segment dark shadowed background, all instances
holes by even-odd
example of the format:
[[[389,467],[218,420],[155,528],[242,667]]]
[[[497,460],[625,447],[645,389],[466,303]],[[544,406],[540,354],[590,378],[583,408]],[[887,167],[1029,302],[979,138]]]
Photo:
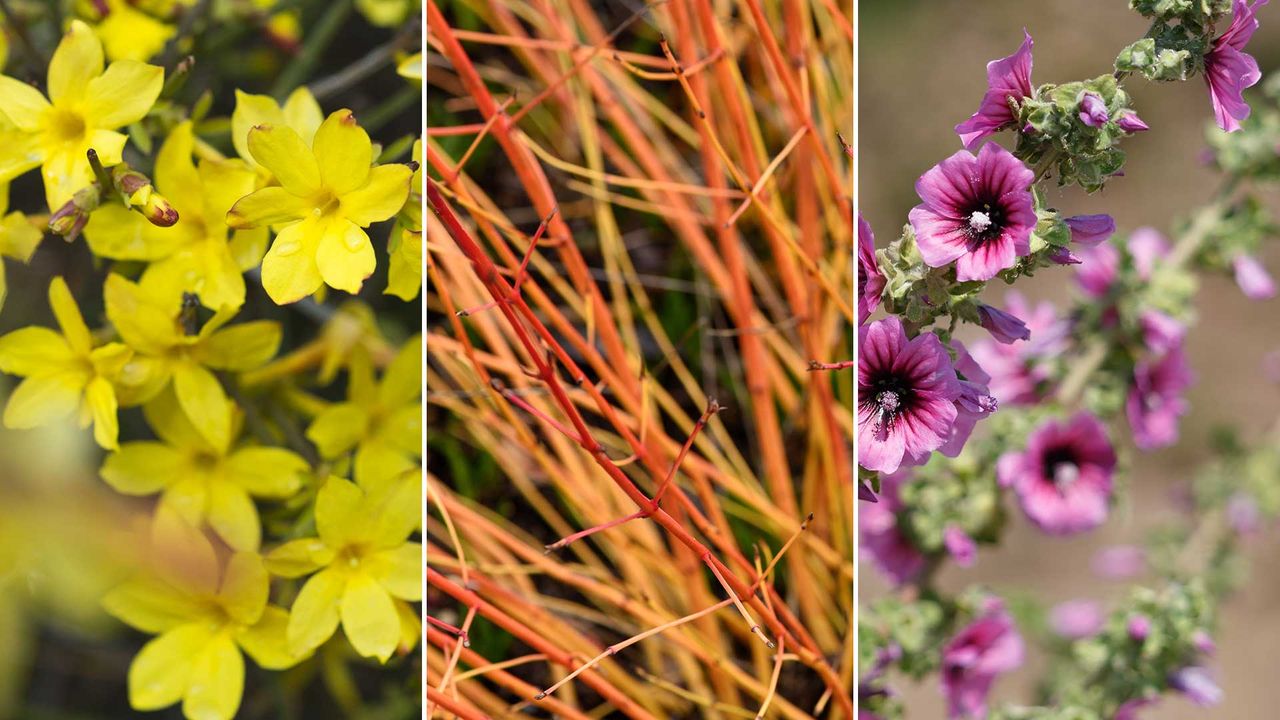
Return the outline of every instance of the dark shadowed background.
[[[935,1],[861,0],[859,37],[860,211],[875,230],[881,248],[900,233],[909,209],[919,201],[912,187],[919,174],[961,147],[952,127],[975,111],[985,88],[985,63],[1016,51],[1024,25],[1035,39],[1034,84],[1084,79],[1106,73],[1119,50],[1142,36],[1148,24],[1121,0],[1039,0]],[[954,590],[974,582],[1033,596],[1049,604],[1077,598],[1109,599],[1125,595],[1129,585],[1099,580],[1089,569],[1094,552],[1113,543],[1140,542],[1144,530],[1171,514],[1170,489],[1208,456],[1208,433],[1215,425],[1234,423],[1255,439],[1280,411],[1280,390],[1262,376],[1263,355],[1280,347],[1279,300],[1249,302],[1227,277],[1210,277],[1203,282],[1198,299],[1199,321],[1189,334],[1188,353],[1197,376],[1178,446],[1135,457],[1126,501],[1098,532],[1060,540],[1039,534],[1016,512],[1006,541],[1000,549],[982,548],[973,569],[948,568],[940,576],[943,586]],[[1067,214],[1111,213],[1123,233],[1147,224],[1167,232],[1171,219],[1206,201],[1217,185],[1217,175],[1198,161],[1212,112],[1205,84],[1199,76],[1185,83],[1155,84],[1131,78],[1125,87],[1151,131],[1125,141],[1127,172],[1096,195],[1052,190],[1049,201]],[[1280,528],[1270,527],[1249,541],[1252,576],[1245,591],[1229,600],[1222,612],[1218,654],[1210,665],[1226,694],[1223,705],[1206,710],[1174,697],[1143,713],[1143,720],[1276,718],[1280,700],[1276,661],[1280,656]],[[1260,11],[1261,28],[1248,48],[1265,72],[1280,69],[1280,5]],[[997,682],[993,699],[1027,701],[1044,661],[1032,652],[1024,669]],[[921,687],[896,686],[906,696],[911,719],[942,718],[945,712],[936,678]],[[1073,292],[1069,271],[1046,271],[1017,285],[1029,298],[1064,300]],[[884,593],[887,585],[864,563],[860,601],[865,602]],[[1280,275],[1280,248],[1271,245],[1261,257],[1274,274]],[[1007,288],[1000,282],[989,291],[988,301],[999,305]],[[1273,208],[1280,209],[1275,194],[1268,197]]]

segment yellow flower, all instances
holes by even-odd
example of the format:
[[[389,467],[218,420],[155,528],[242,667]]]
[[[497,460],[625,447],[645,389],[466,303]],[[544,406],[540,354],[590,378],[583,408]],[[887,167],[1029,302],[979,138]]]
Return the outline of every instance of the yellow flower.
[[[156,299],[176,307],[186,292],[194,293],[207,308],[240,307],[246,298],[243,272],[259,264],[267,242],[267,228],[234,231],[229,237],[224,215],[234,202],[254,189],[255,173],[240,161],[204,159],[197,166],[192,159],[195,140],[190,121],[176,126],[158,153],[155,171],[155,186],[177,210],[180,221],[169,227],[161,227],[117,203],[108,203],[93,212],[84,231],[87,243],[96,256],[122,260],[143,260],[152,262],[142,276],[139,285]]]
[[[289,613],[268,603],[269,576],[259,555],[236,551],[221,567],[213,547],[201,532],[186,525],[177,515],[161,507],[156,514],[152,545],[155,557],[148,573],[111,591],[103,600],[104,609],[127,625],[158,636],[145,645],[131,663],[127,677],[131,707],[139,711],[157,710],[182,701],[184,716],[190,720],[230,720],[238,711],[243,691],[245,669],[242,650],[262,668],[280,670],[294,665],[302,657],[289,651],[285,635]]]
[[[0,337],[0,371],[26,377],[11,394],[3,418],[6,428],[25,429],[46,425],[77,413],[81,428],[93,423],[95,440],[103,448],[116,449],[118,436],[117,399],[113,383],[132,356],[130,349],[119,343],[110,343],[97,347],[70,291],[62,277],[54,277],[48,289],[49,301],[62,334],[43,327],[26,327]]]
[[[252,129],[258,125],[285,126],[294,129],[309,148],[317,130],[324,118],[321,108],[314,97],[304,85],[291,92],[283,107],[271,96],[248,94],[236,89],[236,105],[232,115],[232,140],[238,156],[259,174],[258,187],[278,183],[267,168],[263,167],[254,157],[249,147],[249,135]]]
[[[90,184],[94,178],[85,153],[93,148],[105,166],[118,165],[127,137],[114,129],[139,121],[148,113],[163,87],[163,68],[130,60],[119,60],[104,69],[103,46],[87,25],[75,19],[55,51],[48,72],[48,100],[38,90],[14,78],[0,75],[0,111],[17,130],[8,133],[0,147],[0,181],[12,179],[40,165],[49,207],[56,210],[78,190]]]
[[[417,166],[411,178],[411,189],[409,197],[401,211],[398,219],[401,229],[398,237],[393,233],[389,248],[390,262],[388,270],[388,286],[384,293],[394,295],[406,301],[412,301],[420,291],[422,279],[422,230],[421,199],[423,191],[422,158],[422,141],[420,137],[414,143],[412,157]]]
[[[108,58],[112,60],[127,59],[137,61],[145,61],[158,54],[176,33],[176,27],[144,12],[125,0],[106,0],[107,13],[93,28],[103,44]]]
[[[356,8],[371,24],[381,27],[395,27],[405,22],[411,10],[417,8],[417,4],[412,0],[356,0]]]
[[[416,81],[420,83],[423,78],[423,71],[422,67],[423,59],[422,53],[418,52],[408,56],[401,60],[397,65],[397,74],[407,79]]]
[[[122,376],[121,387],[125,404],[138,404],[152,399],[172,384],[179,405],[200,434],[212,445],[226,447],[230,444],[231,422],[226,395],[218,379],[209,368],[239,372],[262,366],[274,356],[281,340],[281,327],[273,321],[254,321],[223,328],[237,312],[234,308],[222,308],[199,329],[189,326],[180,306],[168,305],[153,298],[135,283],[113,273],[105,281],[104,296],[107,316],[123,340],[136,354]]]
[[[247,445],[236,447],[212,444],[203,437],[185,416],[172,392],[165,392],[144,407],[148,423],[162,441],[127,442],[107,458],[101,469],[102,478],[119,492],[137,496],[161,493],[161,504],[171,508],[192,526],[200,527],[206,522],[227,545],[236,550],[257,551],[261,541],[260,519],[251,496],[265,498],[288,498],[299,490],[302,474],[308,471],[308,462],[294,453],[282,448]]]
[[[295,303],[326,284],[355,295],[376,266],[372,243],[363,228],[397,214],[407,198],[412,169],[400,164],[373,166],[373,148],[368,134],[358,126],[350,109],[333,112],[318,128],[310,148],[295,130],[286,126],[258,125],[248,135],[249,150],[261,165],[271,171],[281,185],[265,187],[239,200],[227,215],[227,223],[235,229],[284,224],[263,261],[262,274],[264,289],[277,304]]]
[[[405,625],[417,622],[402,601],[416,602],[421,599],[422,544],[406,540],[417,525],[420,512],[420,477],[415,470],[380,492],[367,492],[342,478],[330,477],[316,496],[315,517],[318,537],[290,541],[266,555],[267,568],[282,577],[299,577],[315,572],[302,587],[291,609],[287,635],[290,650],[297,655],[317,648],[333,635],[340,622],[349,641],[360,655],[385,661],[400,647],[407,652],[418,636],[404,632]]]
[[[386,482],[417,466],[421,440],[421,336],[416,336],[405,343],[388,367],[381,381],[375,384],[368,354],[362,350],[353,353],[349,364],[348,401],[331,405],[318,415],[307,430],[306,435],[317,447],[322,457],[333,460],[355,448],[355,477],[362,487],[373,489],[382,487]]]
[[[43,236],[42,231],[32,224],[22,212],[4,213],[8,210],[9,192],[8,184],[0,184],[0,221],[0,255],[16,259],[24,263],[28,262]],[[7,284],[3,268],[0,266],[0,306],[2,306],[7,294]]]

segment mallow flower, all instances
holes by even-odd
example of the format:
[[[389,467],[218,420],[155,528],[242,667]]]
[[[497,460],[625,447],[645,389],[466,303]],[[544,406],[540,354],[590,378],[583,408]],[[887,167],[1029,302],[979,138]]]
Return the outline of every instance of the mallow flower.
[[[1257,10],[1267,4],[1269,0],[1256,0],[1251,4],[1245,0],[1234,0],[1232,22],[1226,31],[1213,41],[1212,48],[1204,55],[1205,75],[1217,124],[1223,131],[1232,132],[1240,129],[1240,122],[1248,118],[1251,110],[1243,98],[1243,91],[1257,83],[1262,78],[1256,59],[1243,51],[1260,25],[1256,15]]]
[[[1116,225],[1114,220],[1109,214],[1095,214],[1068,217],[1063,220],[1070,230],[1072,242],[1085,247],[1095,247],[1110,238],[1116,232]]]
[[[377,265],[372,244],[364,228],[395,215],[406,202],[413,168],[402,164],[374,165],[372,142],[350,110],[335,111],[318,127],[310,147],[299,133],[287,126],[258,125],[248,133],[248,148],[257,161],[274,175],[281,185],[264,187],[237,201],[226,214],[226,223],[236,230],[270,225],[280,228],[262,264],[262,282],[269,296],[278,304],[288,304],[309,296],[325,284],[355,295]]]
[[[867,559],[895,585],[902,585],[914,579],[925,567],[925,557],[899,529],[897,514],[903,507],[899,491],[906,478],[906,474],[901,472],[880,475],[880,495],[877,503],[859,503],[859,547],[861,555]]]
[[[965,148],[971,150],[979,145],[984,138],[1015,122],[1016,118],[1010,106],[1010,100],[1018,101],[1033,94],[1030,77],[1033,61],[1032,54],[1033,40],[1024,28],[1024,40],[1015,54],[987,63],[988,88],[977,111],[967,120],[954,127]]]
[[[1028,338],[1022,341],[1006,344],[983,339],[973,344],[972,353],[975,360],[990,376],[989,391],[1000,403],[1015,405],[1035,404],[1051,391],[1048,382],[1050,374],[1045,360],[1062,352],[1070,326],[1069,322],[1061,317],[1052,302],[1046,301],[1033,305],[1019,292],[1011,291],[1006,294],[1003,313],[1019,319],[1023,318]]]
[[[858,292],[858,308],[859,324],[863,324],[879,305],[886,280],[879,269],[875,255],[875,242],[872,230],[868,222],[859,213],[858,222],[858,263],[857,270]]]
[[[963,392],[950,357],[937,336],[927,332],[909,340],[898,317],[889,317],[861,327],[859,332],[857,437],[860,463],[868,469],[888,474],[896,471],[906,457],[923,458],[949,440],[958,412],[956,403]]]
[[[1003,344],[1012,344],[1017,341],[1029,340],[1031,336],[1030,331],[1025,323],[1016,316],[989,305],[979,303],[978,312],[981,326],[988,331],[995,340]]]
[[[1249,299],[1256,300],[1270,299],[1276,295],[1276,286],[1274,281],[1263,265],[1255,257],[1242,253],[1233,257],[1232,264],[1235,280],[1239,288]]]
[[[1015,491],[1024,514],[1044,532],[1056,535],[1074,534],[1096,528],[1106,519],[1112,487],[1112,476],[1117,460],[1104,426],[1096,417],[1084,410],[1066,421],[1048,420],[1035,429],[1028,437],[1025,450],[1007,452],[997,462],[997,480],[1002,487],[1010,487]]]
[[[951,720],[973,720],[986,717],[986,699],[996,678],[1019,667],[1023,662],[1024,644],[1010,615],[998,599],[990,599],[983,615],[960,631],[944,646],[941,671],[943,693],[947,700],[948,716]]]
[[[86,24],[74,19],[53,55],[48,72],[48,99],[38,90],[16,78],[0,75],[0,111],[15,128],[0,141],[0,180],[9,180],[40,166],[50,209],[58,209],[77,191],[95,180],[86,153],[93,148],[105,167],[120,163],[127,136],[115,130],[140,120],[151,110],[163,87],[163,68],[131,60],[119,60],[104,68],[103,45]]]
[[[1083,92],[1079,102],[1079,118],[1082,123],[1093,128],[1099,128],[1106,124],[1110,118],[1105,103],[1098,94],[1091,92]]]
[[[961,453],[978,420],[985,418],[998,409],[998,402],[990,393],[988,388],[991,378],[974,359],[962,343],[953,340],[952,344],[955,355],[954,368],[962,391],[956,401],[957,414],[947,441],[938,449],[947,457],[956,457]],[[928,457],[912,457],[913,464],[922,464]]]
[[[1133,382],[1126,399],[1126,412],[1135,445],[1141,450],[1150,450],[1169,446],[1177,442],[1179,418],[1190,409],[1183,395],[1194,379],[1180,346],[1175,346],[1157,358],[1140,360],[1135,365]]]
[[[957,281],[989,280],[1002,270],[1012,267],[1018,258],[1030,253],[1030,238],[1037,221],[1031,189],[1035,176],[1023,163],[999,145],[988,143],[975,156],[965,150],[959,151],[929,170],[917,181],[915,188],[923,202],[910,211],[909,218],[921,256],[928,266],[941,267],[955,261]]]

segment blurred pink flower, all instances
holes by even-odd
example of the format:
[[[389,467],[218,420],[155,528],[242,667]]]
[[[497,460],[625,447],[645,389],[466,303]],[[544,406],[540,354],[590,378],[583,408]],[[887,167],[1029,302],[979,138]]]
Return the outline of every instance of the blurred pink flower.
[[[1116,456],[1102,423],[1090,413],[1081,411],[1067,421],[1049,420],[1042,424],[1028,436],[1026,451],[1005,453],[997,462],[997,478],[1001,486],[1014,488],[1024,513],[1037,527],[1049,534],[1062,535],[1083,532],[1099,526],[1106,519],[1112,487],[1112,474],[1116,464]]]
[[[967,120],[954,127],[966,149],[972,150],[985,138],[1016,120],[1009,101],[1011,97],[1016,102],[1033,94],[1030,77],[1033,63],[1032,52],[1033,40],[1024,28],[1025,39],[1017,51],[1010,56],[989,62],[987,66],[988,88],[977,111]]]

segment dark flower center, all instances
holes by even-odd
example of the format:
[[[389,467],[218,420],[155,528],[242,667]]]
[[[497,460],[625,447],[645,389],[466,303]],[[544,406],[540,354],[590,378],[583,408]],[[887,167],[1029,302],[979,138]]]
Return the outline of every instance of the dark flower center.
[[[1075,452],[1071,447],[1058,447],[1050,449],[1044,453],[1042,464],[1042,471],[1043,477],[1051,482],[1060,490],[1065,490],[1075,483],[1080,473],[1080,464]]]
[[[876,419],[872,429],[877,436],[891,429],[897,417],[908,410],[912,394],[910,390],[900,377],[889,375],[878,378],[861,394],[868,400]]]
[[[974,245],[981,245],[1000,236],[1005,227],[1006,217],[1003,206],[995,199],[985,198],[978,201],[968,208],[964,216],[966,222],[965,229],[966,234]]]

